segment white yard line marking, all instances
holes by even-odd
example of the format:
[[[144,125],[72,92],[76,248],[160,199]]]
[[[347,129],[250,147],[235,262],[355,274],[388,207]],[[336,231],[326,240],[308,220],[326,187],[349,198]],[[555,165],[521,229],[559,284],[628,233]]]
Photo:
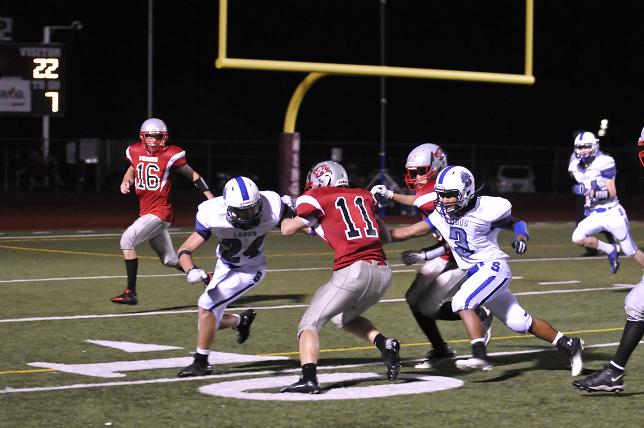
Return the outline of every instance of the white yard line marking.
[[[54,321],[88,319],[111,318],[135,317],[191,313],[196,313],[197,309],[185,309],[183,310],[176,310],[115,314],[90,314],[84,315],[62,316],[36,317],[7,319],[0,319],[0,323],[17,323],[21,322]],[[533,291],[513,293],[515,296],[557,294],[602,291],[613,291],[619,288],[631,288],[635,285],[622,285],[609,287],[560,290]],[[290,305],[284,305],[260,307],[253,306],[253,310],[272,310],[287,309],[306,308],[309,304],[292,304]],[[383,299],[378,303],[391,303],[406,302],[402,297],[395,299]],[[226,311],[236,312],[245,310],[250,308],[244,307],[236,307],[234,308],[227,308]]]
[[[15,388],[7,387],[0,390],[0,394],[7,394],[58,391],[67,390],[114,387],[136,385],[157,384],[161,384],[177,382],[203,381],[213,379],[219,379],[236,377],[255,376],[277,375],[289,373],[298,373],[302,370],[299,368],[292,369],[239,372],[235,373],[217,374],[208,376],[181,378],[176,377],[131,381],[107,382],[66,385],[62,386],[37,387]],[[383,364],[380,362],[372,362],[361,364],[352,364],[341,366],[318,366],[318,370],[331,370],[364,367]],[[516,355],[537,352],[555,351],[557,349],[543,349],[501,352],[487,354],[491,356],[504,355]],[[586,346],[586,349],[616,346],[619,343],[606,343]],[[459,356],[459,358],[467,358],[467,356]]]
[[[568,281],[563,281],[543,282],[539,282],[536,284],[541,285],[552,285],[571,284],[579,283],[582,281],[576,280],[570,280]]]

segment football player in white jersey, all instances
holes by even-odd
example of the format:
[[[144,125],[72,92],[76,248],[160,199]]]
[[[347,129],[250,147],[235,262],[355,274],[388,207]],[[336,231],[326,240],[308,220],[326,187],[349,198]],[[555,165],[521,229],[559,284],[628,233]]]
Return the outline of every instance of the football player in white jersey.
[[[460,268],[466,271],[468,277],[452,299],[452,309],[459,314],[471,339],[473,358],[455,361],[457,368],[465,371],[478,369],[486,371],[492,369],[492,364],[488,361],[482,324],[475,310],[483,304],[510,329],[521,334],[530,333],[553,344],[569,356],[573,375],[578,375],[582,369],[581,353],[584,343],[578,338],[568,337],[556,330],[546,321],[533,316],[523,309],[509,288],[512,278],[512,273],[506,260],[508,256],[497,245],[497,236],[501,228],[513,230],[516,236],[513,246],[518,254],[526,252],[529,236],[526,223],[511,216],[511,203],[502,197],[476,196],[474,177],[469,170],[461,166],[448,166],[438,176],[435,187],[438,197],[437,209],[421,222],[406,227],[390,230],[393,242],[425,235],[431,232],[439,233],[449,245]],[[442,247],[437,247],[429,257],[436,257],[442,253]]]
[[[268,232],[279,225],[284,218],[293,215],[292,209],[283,201],[277,193],[270,191],[259,191],[255,183],[248,178],[237,176],[227,182],[223,190],[223,195],[199,204],[194,231],[181,246],[178,252],[179,261],[183,269],[187,274],[187,281],[192,284],[206,283],[205,291],[198,300],[198,341],[193,363],[179,372],[178,377],[203,376],[213,373],[207,359],[218,329],[233,328],[237,330],[237,343],[244,343],[249,335],[251,325],[256,315],[255,311],[248,310],[238,314],[224,314],[226,307],[256,287],[263,280],[266,270],[265,239]],[[217,262],[212,278],[202,269],[193,264],[192,253],[206,242],[213,235],[220,241],[216,249]]]
[[[407,265],[422,263],[414,280],[405,294],[405,298],[416,321],[432,346],[422,361],[415,365],[415,368],[429,369],[433,368],[442,362],[455,356],[454,350],[444,341],[437,324],[437,320],[457,321],[461,318],[451,310],[451,299],[465,279],[465,272],[459,268],[449,250],[445,255],[431,259],[425,256],[434,246],[417,250],[407,250],[402,253],[402,260]],[[448,165],[447,156],[441,147],[432,143],[424,143],[414,148],[407,156],[405,182],[409,190],[415,191],[413,195],[398,194],[382,185],[375,186],[370,190],[378,200],[392,200],[397,203],[418,207],[424,218],[436,209],[436,195],[434,188],[438,174]],[[487,309],[481,306],[477,309],[484,326],[486,343],[490,340],[492,317]]]
[[[624,377],[626,365],[631,355],[644,335],[644,274],[641,280],[627,295],[625,299],[625,308],[627,319],[618,348],[612,360],[603,369],[592,374],[584,379],[573,382],[573,387],[590,392],[597,391],[619,392],[624,390]],[[644,167],[644,128],[643,128],[638,142],[639,158]]]
[[[599,151],[599,142],[593,133],[583,131],[576,136],[574,142],[575,159],[571,159],[568,170],[577,182],[572,189],[573,193],[585,199],[586,218],[579,223],[572,234],[572,241],[578,245],[599,250],[608,255],[611,273],[617,273],[620,264],[617,245],[607,243],[592,236],[602,231],[609,231],[619,243],[624,254],[631,257],[644,269],[644,253],[638,249],[630,234],[628,220],[626,212],[619,202],[615,185],[616,167],[614,158]]]

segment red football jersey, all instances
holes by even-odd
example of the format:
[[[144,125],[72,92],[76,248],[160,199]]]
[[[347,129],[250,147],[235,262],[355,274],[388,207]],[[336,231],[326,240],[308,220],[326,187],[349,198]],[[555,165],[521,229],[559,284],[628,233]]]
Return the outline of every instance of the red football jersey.
[[[172,207],[169,201],[169,196],[171,188],[170,173],[172,168],[179,167],[186,164],[185,152],[181,147],[170,145],[162,152],[151,156],[146,150],[145,145],[141,143],[136,143],[129,146],[126,150],[126,157],[135,171],[135,180],[134,185],[136,194],[139,199],[139,215],[153,214],[166,221],[173,222],[173,216]]]
[[[436,204],[436,196],[434,190],[436,180],[435,179],[428,182],[422,187],[416,191],[416,198],[413,205],[420,209],[423,215],[427,216],[435,210]]]
[[[307,191],[297,199],[296,211],[298,216],[307,219],[316,218],[318,223],[315,229],[316,233],[334,249],[335,255],[333,269],[337,270],[347,266],[359,260],[376,260],[384,263],[386,258],[379,235],[379,229],[374,211],[376,203],[371,192],[364,189],[351,188],[321,187]]]

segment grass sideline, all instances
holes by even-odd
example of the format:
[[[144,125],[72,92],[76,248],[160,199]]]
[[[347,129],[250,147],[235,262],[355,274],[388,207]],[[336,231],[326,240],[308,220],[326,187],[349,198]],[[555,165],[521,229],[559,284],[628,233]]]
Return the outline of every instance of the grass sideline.
[[[201,289],[187,284],[175,271],[162,267],[148,246],[141,247],[139,290],[140,304],[131,308],[111,304],[108,299],[122,290],[125,281],[123,264],[118,245],[121,230],[103,230],[98,233],[57,232],[49,235],[6,233],[0,237],[0,325],[0,426],[198,426],[212,422],[218,426],[293,426],[352,425],[358,427],[449,424],[506,426],[555,424],[601,426],[632,426],[644,389],[644,348],[638,347],[629,363],[624,394],[587,394],[574,390],[566,358],[538,339],[515,334],[495,320],[489,352],[495,354],[493,372],[462,374],[449,364],[438,370],[414,370],[413,361],[422,357],[429,347],[403,301],[405,292],[415,273],[398,262],[401,250],[427,245],[423,239],[385,247],[395,271],[393,284],[383,301],[365,314],[386,334],[402,340],[403,374],[445,376],[465,382],[461,388],[411,395],[315,402],[258,401],[205,395],[197,389],[208,384],[298,375],[296,329],[306,304],[317,287],[329,278],[332,252],[318,240],[302,235],[286,239],[273,232],[267,240],[269,274],[255,291],[239,300],[232,311],[255,307],[259,313],[247,344],[236,345],[232,331],[219,331],[214,350],[249,355],[282,355],[288,360],[217,365],[217,377],[176,381],[177,367],[127,371],[123,378],[105,379],[28,366],[31,362],[90,364],[189,357],[195,346],[195,303]],[[569,243],[572,225],[559,223],[532,225],[528,251],[523,257],[511,256],[511,267],[516,278],[510,286],[528,311],[551,322],[556,327],[586,340],[585,374],[602,366],[613,354],[625,320],[623,301],[627,289],[613,285],[638,283],[642,272],[631,259],[624,258],[618,275],[610,275],[606,258],[578,258],[582,251]],[[378,352],[372,347],[328,325],[322,331],[321,373],[382,373]],[[123,341],[181,347],[164,351],[131,353],[90,343],[86,340]],[[469,345],[461,322],[441,322],[438,326],[460,355],[469,354]],[[200,266],[214,266],[214,240],[196,254]],[[388,382],[367,380],[322,386],[387,386]],[[644,242],[644,225],[633,222],[632,231],[637,242]],[[502,232],[499,242],[509,255],[511,234]],[[179,245],[190,230],[173,232],[174,244]],[[416,381],[401,378],[393,384],[412,389]],[[24,320],[32,317],[49,318],[38,321]]]

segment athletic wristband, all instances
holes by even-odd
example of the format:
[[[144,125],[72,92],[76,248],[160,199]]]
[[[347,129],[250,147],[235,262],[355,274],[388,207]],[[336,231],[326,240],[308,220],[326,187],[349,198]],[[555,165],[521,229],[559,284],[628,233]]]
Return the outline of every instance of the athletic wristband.
[[[177,257],[180,259],[182,255],[191,255],[192,253],[192,252],[186,249],[181,249],[178,253]]]
[[[519,220],[521,221],[517,221],[514,225],[513,232],[514,230],[515,235],[525,235],[527,240],[529,240],[529,233],[527,227],[527,225],[525,221]]]
[[[594,193],[594,197],[597,199],[606,199],[609,197],[609,193],[608,190],[596,190]]]
[[[200,177],[194,181],[193,182],[193,183],[197,189],[203,193],[204,192],[206,192],[210,190],[204,179],[201,177]]]

